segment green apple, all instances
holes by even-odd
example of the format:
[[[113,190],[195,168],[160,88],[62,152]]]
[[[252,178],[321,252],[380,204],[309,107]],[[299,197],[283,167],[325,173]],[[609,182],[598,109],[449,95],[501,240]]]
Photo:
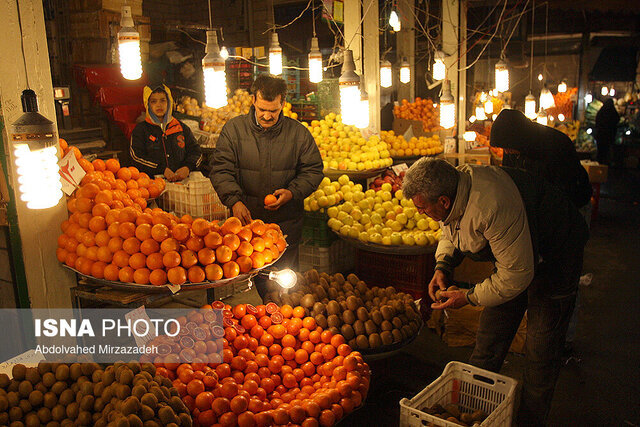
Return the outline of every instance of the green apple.
[[[382,239],[382,244],[387,246],[391,245],[391,237],[389,236],[383,236]]]
[[[395,198],[399,200],[403,200],[403,194],[402,190],[397,190],[394,194]]]
[[[406,214],[408,218],[413,218],[417,212],[417,209],[413,207],[405,207],[404,209],[404,213]]]
[[[370,203],[368,199],[364,199],[357,202],[360,209],[364,211],[365,209],[369,209],[371,208]],[[363,194],[361,193],[356,193],[359,194]]]
[[[392,185],[390,183],[386,182],[381,185],[381,189],[382,191],[391,192],[392,188]]]
[[[392,229],[388,227],[384,227],[381,232],[382,235],[385,236],[390,236],[393,232],[393,230]]]
[[[356,221],[360,221],[362,217],[362,212],[358,209],[352,209],[351,213],[351,217]],[[349,203],[348,201],[347,203]]]
[[[327,177],[324,177],[321,182],[320,185],[320,187],[325,187],[331,184],[331,180]]]
[[[431,230],[435,231],[439,229],[439,225],[437,221],[432,220],[430,221],[429,222],[429,226],[431,229]]]
[[[411,246],[415,245],[415,240],[413,236],[408,234],[404,234],[403,236],[402,234],[402,240],[404,245]]]
[[[396,214],[400,214],[404,212],[404,208],[401,206],[395,205],[394,204],[393,209]]]
[[[396,220],[391,223],[391,227],[393,230],[398,232],[402,230],[403,226]]]
[[[403,213],[399,213],[396,217],[396,221],[403,225],[407,224],[408,220],[407,215]]]
[[[351,229],[351,227],[347,225],[345,225],[340,228],[340,234],[344,236],[349,236],[349,232]]]
[[[322,189],[317,189],[313,194],[315,198],[319,198],[327,195],[326,194]]]
[[[361,189],[359,190],[354,188],[353,200],[356,202],[360,202],[360,201],[364,200],[365,196]]]
[[[400,233],[396,232],[395,232],[390,235],[391,240],[391,244],[394,245],[402,245],[403,243],[403,237]]]
[[[361,232],[364,230],[364,226],[361,223],[355,222],[354,223],[351,227],[359,232]]]
[[[344,193],[344,200],[348,201],[352,201],[353,199],[353,192],[349,191],[345,192]]]
[[[338,214],[336,218],[341,221],[344,221],[345,218],[349,217],[348,213],[345,212],[341,210]]]
[[[354,187],[354,191],[361,192],[362,192],[363,188],[362,184],[355,184]]]
[[[424,231],[429,229],[429,222],[427,219],[423,218],[422,218],[418,220],[416,225],[418,229]]]
[[[320,208],[317,200],[311,200],[309,204],[310,210],[313,211],[318,211]]]
[[[349,226],[353,225],[354,221],[354,220],[351,216],[347,216],[342,222],[346,225],[350,225]]]
[[[365,243],[369,241],[369,234],[366,232],[361,232],[358,237],[360,241],[365,242]]]
[[[385,211],[393,211],[394,209],[394,208],[393,204],[389,201],[386,201],[382,203],[381,206]]]
[[[351,213],[354,208],[352,203],[350,201],[346,201],[346,202],[342,204],[341,209],[343,211],[347,213],[347,214]]]
[[[395,220],[396,218],[396,213],[393,211],[387,211],[385,218],[388,220]]]
[[[356,239],[360,237],[359,236],[360,232],[356,229],[357,228],[351,227],[349,231],[349,237]]]
[[[341,184],[337,181],[335,181],[331,183],[331,184],[337,192],[338,191],[339,191],[341,187]],[[337,169],[337,165],[336,163],[336,167]]]
[[[326,196],[328,202],[328,206],[333,206],[337,203],[336,196],[337,195],[333,194],[331,195]],[[332,188],[331,186],[330,188]]]
[[[322,189],[327,196],[332,195],[336,193],[336,189],[331,185],[327,185],[327,186],[322,187]]]
[[[327,213],[330,218],[337,218],[338,215],[340,211],[339,210],[336,206],[332,206],[327,209]]]
[[[435,244],[437,240],[435,237],[434,233],[431,231],[427,231],[425,234],[429,240],[429,245],[433,245]]]
[[[383,236],[379,233],[373,233],[369,235],[369,240],[370,242],[379,244],[383,242],[382,241]]]
[[[371,217],[369,214],[365,213],[363,213],[361,218],[360,221],[361,224],[366,225],[371,223]]]
[[[409,230],[413,230],[416,226],[415,220],[411,219],[409,221],[408,219],[406,226],[405,224],[405,228]]]
[[[383,191],[381,195],[382,200],[385,201],[390,201],[392,200],[392,196],[390,192],[391,191]]]
[[[381,224],[382,222],[382,216],[377,212],[376,212],[371,215],[371,222],[374,224]]]
[[[417,233],[415,237],[415,243],[420,246],[426,246],[429,244],[429,240],[425,233]]]
[[[378,214],[383,218],[384,218],[387,212],[388,211],[383,208],[378,208],[377,210],[376,208],[374,212]]]
[[[376,193],[375,190],[371,189],[370,189],[365,192],[365,197],[370,198],[371,198],[375,197]]]

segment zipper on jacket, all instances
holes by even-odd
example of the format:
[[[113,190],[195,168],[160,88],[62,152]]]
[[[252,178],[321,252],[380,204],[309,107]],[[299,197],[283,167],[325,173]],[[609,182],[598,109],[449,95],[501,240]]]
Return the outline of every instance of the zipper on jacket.
[[[165,136],[164,131],[161,138],[162,141],[164,154],[165,156],[166,168],[170,168],[169,167],[168,157],[165,144]]]

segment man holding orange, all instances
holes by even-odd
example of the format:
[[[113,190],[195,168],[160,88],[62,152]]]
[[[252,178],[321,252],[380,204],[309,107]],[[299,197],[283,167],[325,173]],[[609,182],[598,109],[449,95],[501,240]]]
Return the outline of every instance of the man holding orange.
[[[253,104],[248,114],[236,117],[228,121],[222,129],[213,157],[210,178],[222,202],[245,224],[256,218],[268,223],[277,223],[287,237],[288,247],[277,267],[297,269],[298,261],[298,246],[302,232],[303,200],[317,189],[323,177],[323,163],[318,149],[309,131],[297,121],[282,114],[287,88],[286,83],[283,79],[264,74],[257,77],[251,88]],[[264,290],[257,287],[262,296]]]

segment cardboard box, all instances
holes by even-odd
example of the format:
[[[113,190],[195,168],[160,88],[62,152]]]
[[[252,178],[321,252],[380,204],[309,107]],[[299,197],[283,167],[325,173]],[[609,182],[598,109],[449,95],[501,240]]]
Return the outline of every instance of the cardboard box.
[[[396,135],[404,135],[409,128],[412,127],[413,135],[417,137],[426,136],[426,132],[423,131],[423,122],[416,120],[410,120],[398,118],[395,118],[393,124],[392,129]]]
[[[79,12],[70,14],[70,35],[76,39],[108,39],[112,37],[116,37],[120,27],[120,22],[121,16],[120,12],[115,12],[103,10],[89,12]],[[142,41],[149,41],[151,37],[150,17],[134,16],[134,23]]]
[[[600,164],[596,162],[588,160],[582,160],[581,163],[588,173],[590,183],[603,183],[607,181],[608,173],[608,166]]]

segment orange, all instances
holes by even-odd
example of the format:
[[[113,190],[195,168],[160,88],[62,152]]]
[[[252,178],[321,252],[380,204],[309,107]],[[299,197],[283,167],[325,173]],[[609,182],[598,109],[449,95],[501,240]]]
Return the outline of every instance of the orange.
[[[135,237],[139,239],[141,241],[147,240],[147,239],[151,238],[151,230],[152,228],[150,224],[141,224],[136,227],[135,233]]]
[[[77,261],[78,257],[74,252],[67,252],[67,255],[65,259],[65,264],[70,267],[73,268],[75,267],[76,259]]]
[[[167,274],[164,270],[160,269],[155,269],[153,270],[152,270],[149,276],[149,283],[156,286],[161,286],[166,284],[167,282]]]
[[[106,217],[107,213],[111,210],[107,203],[96,203],[92,209],[91,215],[95,216]]]
[[[78,240],[87,247],[91,247],[95,245],[95,235],[93,232],[89,231],[85,231],[82,236],[82,238]]]
[[[186,247],[191,250],[195,252],[199,251],[200,249],[204,248],[205,244],[203,239],[201,237],[197,236],[193,236],[186,241]]]
[[[196,219],[195,219],[191,225],[191,228],[194,234],[198,236],[205,236],[209,233],[210,225],[208,221],[204,219],[200,218]]]
[[[178,267],[170,268],[167,272],[167,277],[170,283],[176,285],[180,285],[186,282],[187,278],[186,274],[186,270],[182,267]]]
[[[251,227],[253,234],[260,236],[264,234],[266,232],[267,228],[262,220],[255,220],[251,223]]]
[[[284,317],[285,318],[291,318],[293,313],[293,308],[292,306],[288,304],[285,304],[281,306],[280,311]]]
[[[282,238],[278,238],[278,239],[276,242],[276,246],[278,249],[281,254],[284,250],[285,250],[287,245],[285,240]]]
[[[99,261],[93,263],[90,271],[92,276],[99,279],[103,279],[104,277],[104,269],[106,268],[107,264],[107,263]]]
[[[125,239],[123,243],[123,250],[129,254],[130,255],[132,255],[140,251],[141,242],[136,238],[135,237],[131,237],[126,239]]]
[[[119,280],[122,282],[128,283],[132,283],[134,280],[134,270],[129,266],[125,266],[125,267],[120,269],[119,274]]]
[[[106,230],[102,230],[95,234],[95,244],[100,247],[107,246],[111,238]]]
[[[137,181],[139,188],[145,188],[149,186],[150,185],[150,181],[148,177],[143,176],[139,176],[137,179]]]
[[[252,269],[253,267],[253,261],[250,257],[246,256],[241,256],[236,259],[236,261],[240,269],[240,273],[246,273]]]
[[[134,271],[134,273],[133,278],[135,283],[140,284],[149,284],[150,272],[147,268],[142,268]]]
[[[99,186],[97,184],[93,183],[90,183],[83,185],[78,189],[76,194],[78,198],[83,197],[93,199],[97,195],[100,190]]]
[[[243,227],[237,234],[241,241],[245,241],[248,242],[253,238],[253,234],[250,228],[248,227]]]
[[[187,214],[185,214],[180,218],[180,222],[184,224],[192,224],[194,220],[192,216]]]
[[[83,213],[87,213],[92,211],[94,204],[93,200],[90,199],[85,197],[81,197],[76,199],[76,206],[77,212]]]
[[[224,245],[220,246],[216,249],[216,258],[219,263],[226,263],[230,261],[232,257],[233,251],[228,247]]]
[[[304,307],[298,306],[294,308],[292,314],[294,318],[298,318],[300,319],[304,318],[305,314],[305,310]]]
[[[138,215],[138,213],[134,208],[130,207],[126,207],[120,211],[118,218],[118,221],[122,223],[123,222],[135,222]]]
[[[131,177],[131,179],[136,180],[139,178],[140,174],[139,170],[135,167],[133,166],[129,166],[128,169],[130,173]]]
[[[222,267],[220,267],[220,265],[214,263],[214,264],[207,265],[205,268],[205,272],[207,280],[212,281],[216,281],[222,279],[222,278],[224,274]]]
[[[240,240],[238,236],[234,234],[228,234],[223,237],[223,245],[228,246],[232,251],[236,251],[239,247],[240,245]]]
[[[197,256],[195,252],[190,250],[186,250],[181,252],[180,257],[181,255],[181,265],[187,269],[197,264],[198,260]]]
[[[231,233],[236,234],[239,232],[242,227],[242,223],[241,222],[238,218],[234,217],[229,217],[224,223],[221,228],[221,230],[223,234],[227,234]]]
[[[102,262],[109,263],[112,261],[113,255],[111,251],[105,246],[97,248],[97,256],[98,260]]]
[[[118,222],[119,214],[119,210],[117,209],[111,209],[105,216],[105,220],[108,225]]]
[[[161,242],[160,246],[159,244],[159,249],[162,254],[172,251],[179,251],[180,249],[180,243],[175,239],[170,237]]]
[[[152,215],[153,220],[153,224],[162,224],[168,227],[171,226],[171,218],[169,214],[165,212],[161,211],[157,212],[154,212]]]
[[[61,150],[65,151],[69,149],[68,144],[63,138],[59,138],[59,145]]]
[[[85,256],[87,251],[87,247],[84,244],[80,243],[78,244],[77,244],[75,252],[79,257],[83,257]],[[64,250],[68,252],[65,246]]]
[[[95,199],[96,203],[100,203],[109,204],[114,200],[114,196],[112,190],[106,189],[102,189],[96,194]]]
[[[116,174],[117,178],[122,180],[126,182],[127,181],[129,181],[132,177],[131,171],[127,168],[122,168],[118,170]]]
[[[122,249],[123,239],[119,237],[111,237],[107,245],[108,249],[113,253],[115,253]]]
[[[259,237],[255,237],[250,242],[253,247],[254,251],[261,252],[265,251],[265,242],[263,238]]]
[[[158,186],[154,183],[148,186],[149,198],[150,198],[154,199],[158,197],[161,191]]]
[[[198,251],[198,259],[199,263],[205,266],[214,263],[216,259],[215,255],[215,251],[212,249],[207,247]]]
[[[169,234],[169,229],[166,225],[162,224],[155,224],[152,228],[151,230],[151,234],[152,238],[158,242],[161,242],[168,238],[170,233]]]
[[[264,255],[260,252],[253,252],[251,256],[250,256],[253,262],[253,268],[260,268],[264,266],[265,264],[265,260]]]
[[[114,253],[112,262],[117,265],[117,266],[121,268],[125,267],[129,265],[129,261],[130,255],[124,251],[122,250],[121,250]]]
[[[69,199],[67,203],[67,208],[69,212],[73,213],[77,211],[76,202],[76,198],[71,198],[73,199]]]
[[[264,198],[264,202],[265,206],[268,206],[273,204],[277,202],[277,196],[276,198],[273,194],[269,194]]]
[[[188,281],[192,283],[200,283],[205,281],[206,276],[205,272],[202,267],[195,265],[189,268],[187,273]]]
[[[263,253],[265,260],[265,264],[270,264],[274,259],[273,252],[269,249],[265,249],[263,252]]]
[[[140,252],[133,254],[129,259],[129,265],[135,270],[143,268],[145,268],[146,264],[146,256]]]
[[[104,171],[106,170],[106,166],[104,161],[101,159],[95,159],[92,163],[94,170],[99,171]]]
[[[248,242],[246,241],[242,241],[237,249],[237,252],[239,256],[243,256],[248,257],[253,253],[254,249],[252,245]]]
[[[91,213],[83,213],[78,215],[78,224],[83,228],[88,229],[89,227],[89,223],[92,217]]]
[[[145,187],[140,187],[139,192],[140,190],[140,197],[144,199],[145,201],[146,202],[150,197],[148,189]]]
[[[169,268],[173,268],[179,266],[181,262],[181,257],[179,253],[175,251],[171,251],[166,253],[163,255],[163,263],[165,267]]]
[[[236,262],[232,261],[229,261],[223,265],[223,269],[224,277],[227,278],[231,278],[236,277],[240,274],[240,270],[239,266]]]
[[[105,280],[114,281],[118,281],[119,279],[119,267],[114,264],[109,264],[104,268],[103,275]]]
[[[117,173],[120,168],[120,164],[118,160],[113,158],[111,159],[106,160],[105,165],[107,170],[112,172],[113,174]]]
[[[100,216],[95,216],[91,218],[89,222],[88,227],[92,232],[96,233],[98,232],[106,229],[107,225],[104,217]]]
[[[163,255],[160,253],[155,252],[157,253],[152,253],[147,256],[146,262],[146,266],[151,270],[163,269],[165,267],[163,261]]]
[[[204,242],[206,246],[210,248],[215,249],[221,245],[222,245],[223,240],[222,236],[219,233],[211,231],[204,238]]]
[[[180,242],[183,242],[187,240],[190,236],[190,230],[188,225],[186,224],[178,224],[172,228],[171,233],[174,239],[175,239]]]

